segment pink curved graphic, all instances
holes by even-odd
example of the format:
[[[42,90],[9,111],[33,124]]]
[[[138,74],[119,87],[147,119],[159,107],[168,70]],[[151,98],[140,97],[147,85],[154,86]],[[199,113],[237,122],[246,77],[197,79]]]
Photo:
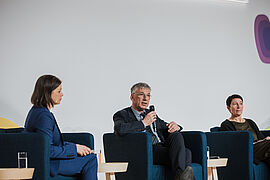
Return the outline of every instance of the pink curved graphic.
[[[258,15],[255,20],[254,29],[255,35],[255,39],[258,52],[260,58],[262,62],[269,64],[270,64],[270,23],[268,17],[265,15]]]

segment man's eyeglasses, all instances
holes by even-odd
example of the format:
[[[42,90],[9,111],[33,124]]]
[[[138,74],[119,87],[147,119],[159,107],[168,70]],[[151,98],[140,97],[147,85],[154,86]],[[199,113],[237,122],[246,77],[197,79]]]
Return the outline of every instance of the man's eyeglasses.
[[[133,93],[135,94],[139,97],[142,98],[146,97],[150,99],[151,98],[151,94],[137,93]]]

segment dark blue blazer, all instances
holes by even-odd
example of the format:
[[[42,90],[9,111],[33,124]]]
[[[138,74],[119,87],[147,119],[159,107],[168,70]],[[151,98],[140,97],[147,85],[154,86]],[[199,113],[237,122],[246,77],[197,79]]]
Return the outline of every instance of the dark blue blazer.
[[[128,107],[115,113],[113,117],[114,125],[114,132],[118,135],[124,135],[128,133],[132,133],[146,130],[142,121],[138,121],[133,112],[131,108],[132,107]],[[168,128],[166,125],[168,123],[163,120],[161,120],[157,115],[156,124],[157,133],[161,141],[162,142],[166,141],[165,140],[168,136],[169,135]],[[147,115],[150,111],[149,109],[145,109]],[[180,125],[180,131],[183,129]]]
[[[54,176],[58,174],[59,164],[60,164],[60,160],[67,159],[75,158],[77,155],[77,151],[76,146],[74,143],[66,142],[63,141],[62,135],[59,128],[57,124],[54,115],[47,109],[49,108],[35,107],[33,106],[30,110],[27,116],[25,124],[25,131],[28,132],[36,132],[44,134],[48,136],[49,137],[50,145],[51,145],[50,150],[50,170],[51,176]]]

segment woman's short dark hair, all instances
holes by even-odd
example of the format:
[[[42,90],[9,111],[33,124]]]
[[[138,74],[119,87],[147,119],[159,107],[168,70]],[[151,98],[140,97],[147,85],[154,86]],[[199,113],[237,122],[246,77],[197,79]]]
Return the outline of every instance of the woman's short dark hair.
[[[43,107],[53,106],[53,102],[51,98],[51,94],[53,90],[54,90],[62,83],[61,80],[56,77],[52,75],[44,75],[40,77],[39,77],[35,85],[35,86],[31,99],[31,103],[35,106],[39,107]]]
[[[226,101],[226,105],[230,107],[232,100],[236,98],[240,98],[243,102],[243,99],[240,95],[236,94],[232,94],[234,95],[229,96]]]

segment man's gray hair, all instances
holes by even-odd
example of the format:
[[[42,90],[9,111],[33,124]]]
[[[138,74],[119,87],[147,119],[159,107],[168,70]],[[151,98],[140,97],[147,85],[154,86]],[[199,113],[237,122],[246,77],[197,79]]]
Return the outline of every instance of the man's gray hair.
[[[145,88],[150,90],[151,92],[151,87],[146,83],[141,82],[134,84],[131,88],[131,94],[135,93],[137,89]]]

